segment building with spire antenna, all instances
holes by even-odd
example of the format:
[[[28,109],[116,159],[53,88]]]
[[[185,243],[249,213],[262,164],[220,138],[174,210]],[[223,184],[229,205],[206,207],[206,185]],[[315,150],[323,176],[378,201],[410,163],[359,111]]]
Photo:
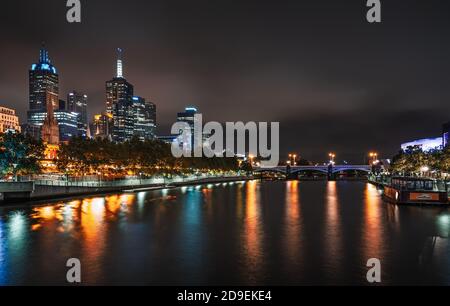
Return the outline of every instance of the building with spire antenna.
[[[113,79],[106,82],[106,113],[113,117],[112,140],[118,142],[129,140],[133,137],[133,124],[134,120],[133,113],[133,95],[134,89],[132,84],[128,83],[124,76],[123,69],[123,51],[119,47],[117,50],[117,58],[116,75]]]
[[[36,139],[42,137],[41,129],[45,121],[52,126],[47,126],[46,135],[47,139],[55,142],[57,135],[50,135],[47,133],[55,133],[58,128],[57,123],[53,115],[54,110],[59,106],[59,78],[55,66],[53,66],[44,44],[43,43],[39,53],[39,61],[31,65],[29,72],[29,110],[27,114],[27,130]],[[56,128],[53,126],[56,122]],[[51,118],[47,118],[49,114]]]

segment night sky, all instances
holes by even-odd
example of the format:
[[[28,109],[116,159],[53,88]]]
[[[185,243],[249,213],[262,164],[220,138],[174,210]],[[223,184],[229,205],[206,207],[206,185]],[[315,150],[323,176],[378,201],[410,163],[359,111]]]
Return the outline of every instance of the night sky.
[[[16,108],[23,123],[28,106],[28,69],[38,58],[41,41],[45,41],[53,63],[57,67],[60,79],[60,98],[65,99],[68,92],[73,89],[89,94],[89,114],[100,113],[105,108],[105,82],[115,75],[116,47],[124,48],[124,75],[135,87],[135,93],[157,104],[159,133],[166,136],[177,112],[189,105],[197,105],[207,121],[280,121],[282,153],[297,152],[309,160],[324,161],[329,151],[337,152],[338,160],[361,162],[368,151],[376,150],[383,156],[391,156],[398,151],[401,142],[422,137],[440,136],[442,122],[450,121],[450,2],[434,0],[408,1],[382,0],[382,24],[369,24],[366,20],[366,0],[316,1],[207,0],[160,1],[138,0],[82,0],[82,24],[66,23],[66,0],[16,0],[3,3],[0,11],[1,57],[0,82],[0,105]]]

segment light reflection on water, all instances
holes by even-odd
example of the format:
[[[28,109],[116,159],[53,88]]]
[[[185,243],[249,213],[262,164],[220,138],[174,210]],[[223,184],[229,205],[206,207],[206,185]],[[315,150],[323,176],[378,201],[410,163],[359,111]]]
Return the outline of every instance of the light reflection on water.
[[[140,284],[231,285],[365,284],[366,260],[373,257],[381,259],[384,284],[450,284],[450,212],[445,208],[397,207],[383,202],[375,186],[359,182],[267,182],[251,181],[231,184],[210,184],[154,191],[95,197],[33,207],[0,207],[0,284],[65,284],[66,260],[73,257],[81,259],[84,284]]]

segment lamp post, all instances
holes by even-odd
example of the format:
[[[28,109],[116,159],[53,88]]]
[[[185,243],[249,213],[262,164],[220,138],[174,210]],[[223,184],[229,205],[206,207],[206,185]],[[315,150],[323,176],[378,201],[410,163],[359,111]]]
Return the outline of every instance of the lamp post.
[[[17,182],[17,180],[16,169],[18,165],[17,163],[14,163],[12,164],[13,168],[13,181],[16,182]]]
[[[369,155],[370,159],[369,160],[369,165],[372,165],[377,161],[378,157],[378,153],[374,152],[370,152]]]
[[[253,155],[249,155],[250,164],[253,168],[253,162],[254,156]]]
[[[330,160],[330,164],[334,164],[335,163],[335,159],[336,155],[335,153],[329,153]]]

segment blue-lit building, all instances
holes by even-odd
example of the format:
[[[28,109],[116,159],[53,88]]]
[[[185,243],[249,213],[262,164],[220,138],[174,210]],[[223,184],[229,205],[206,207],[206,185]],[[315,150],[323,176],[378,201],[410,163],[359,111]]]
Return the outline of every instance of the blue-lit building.
[[[58,143],[58,130],[57,123],[53,116],[53,111],[59,107],[59,79],[56,68],[52,64],[47,50],[42,46],[39,56],[39,61],[31,65],[29,72],[29,110],[27,114],[27,123],[24,132],[36,139],[42,139],[47,142]],[[42,131],[44,122],[47,122],[46,127],[44,132]],[[46,117],[49,112],[49,118]]]
[[[41,126],[46,118],[39,113],[45,113],[47,110],[47,104],[51,104],[52,109],[57,109],[59,106],[59,79],[56,68],[52,64],[47,50],[43,46],[40,51],[39,62],[32,65],[29,71],[29,102],[28,125]]]

